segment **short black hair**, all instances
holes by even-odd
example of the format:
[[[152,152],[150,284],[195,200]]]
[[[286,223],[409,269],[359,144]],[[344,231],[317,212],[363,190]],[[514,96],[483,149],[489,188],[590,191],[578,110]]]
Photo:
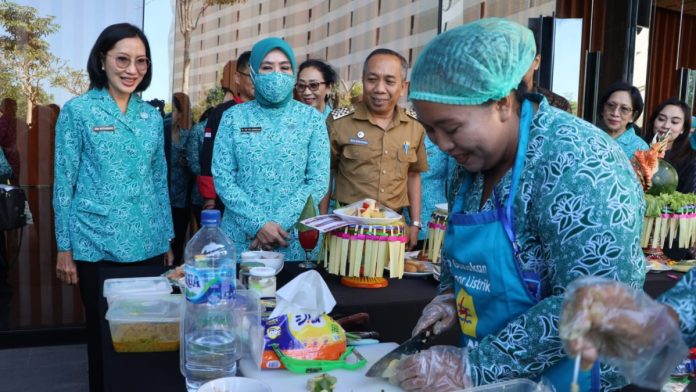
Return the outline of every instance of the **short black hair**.
[[[238,57],[236,65],[236,71],[239,72],[245,72],[249,64],[249,61],[251,53],[250,51],[245,51]]]
[[[604,106],[612,94],[618,91],[624,91],[628,92],[631,98],[633,110],[634,110],[633,116],[630,122],[632,123],[639,118],[643,111],[644,107],[644,103],[639,90],[634,86],[622,81],[617,81],[608,86],[600,100],[598,106],[598,113],[602,113]]]
[[[152,61],[149,43],[145,35],[140,28],[128,23],[120,23],[111,25],[104,29],[98,37],[93,46],[90,53],[87,64],[87,69],[90,80],[90,84],[89,89],[104,88],[108,87],[108,79],[105,72],[102,67],[102,58],[110,50],[121,40],[127,38],[139,38],[144,44],[146,51],[146,56],[150,62],[148,69],[142,80],[135,90],[135,92],[140,92],[145,90],[149,87],[152,77]]]
[[[373,56],[380,55],[390,55],[395,57],[400,60],[402,71],[401,75],[404,82],[407,79],[408,63],[404,56],[393,50],[385,48],[379,48],[372,51],[367,57],[364,62],[362,75],[364,76],[367,70],[369,61]]]
[[[309,68],[314,68],[318,70],[322,75],[323,79],[327,86],[335,85],[338,81],[338,75],[336,71],[327,63],[321,60],[317,59],[309,59],[300,64],[298,71],[298,76],[304,69]]]

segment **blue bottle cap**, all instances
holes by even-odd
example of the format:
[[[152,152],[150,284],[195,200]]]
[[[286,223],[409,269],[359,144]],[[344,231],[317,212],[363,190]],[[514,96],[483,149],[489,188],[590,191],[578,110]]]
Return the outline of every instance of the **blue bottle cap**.
[[[211,225],[219,225],[221,218],[221,214],[219,210],[213,209],[207,210],[201,210],[201,224],[210,226]]]

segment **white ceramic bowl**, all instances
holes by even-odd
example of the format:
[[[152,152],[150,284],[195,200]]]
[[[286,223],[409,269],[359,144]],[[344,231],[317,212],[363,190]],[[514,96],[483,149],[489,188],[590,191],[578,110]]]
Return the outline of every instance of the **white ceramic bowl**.
[[[281,271],[284,265],[284,256],[282,253],[267,251],[246,251],[241,254],[241,264],[243,265],[246,263],[260,263],[267,267],[274,268],[277,274]]]
[[[221,378],[210,381],[202,385],[198,390],[198,392],[272,392],[271,388],[264,382],[250,378],[242,377],[227,377],[225,378]]]

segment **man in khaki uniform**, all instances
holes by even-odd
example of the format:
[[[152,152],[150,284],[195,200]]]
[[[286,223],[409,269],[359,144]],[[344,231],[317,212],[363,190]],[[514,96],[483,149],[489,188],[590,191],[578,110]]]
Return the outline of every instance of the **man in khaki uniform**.
[[[407,62],[400,54],[388,49],[376,49],[366,58],[363,69],[363,100],[355,105],[334,110],[327,123],[330,137],[332,174],[335,181],[335,188],[332,197],[342,205],[349,204],[365,198],[371,198],[400,213],[407,206],[411,217],[419,217],[421,212],[421,173],[428,170],[424,139],[425,135],[424,128],[416,121],[415,112],[398,107],[397,102],[407,91]],[[416,244],[421,222],[413,220],[409,232],[409,250]],[[321,213],[327,213],[329,201],[328,195],[320,205]]]

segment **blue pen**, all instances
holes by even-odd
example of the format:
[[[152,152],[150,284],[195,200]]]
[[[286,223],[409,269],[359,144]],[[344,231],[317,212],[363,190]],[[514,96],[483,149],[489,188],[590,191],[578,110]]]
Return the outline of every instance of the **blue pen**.
[[[410,144],[408,141],[404,142],[403,147],[403,148],[406,155],[408,154],[409,146],[410,148]]]

